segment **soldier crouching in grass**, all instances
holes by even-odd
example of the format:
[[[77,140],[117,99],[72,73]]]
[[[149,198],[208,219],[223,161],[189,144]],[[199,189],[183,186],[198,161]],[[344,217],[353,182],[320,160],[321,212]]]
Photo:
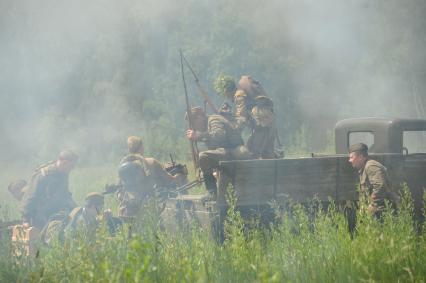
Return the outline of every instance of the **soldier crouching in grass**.
[[[92,240],[95,236],[97,230],[102,222],[105,222],[107,228],[110,234],[114,234],[121,225],[121,221],[117,218],[113,217],[110,210],[103,210],[104,206],[104,196],[97,192],[93,192],[86,195],[84,205],[80,207],[75,207],[63,220],[53,220],[46,224],[39,236],[44,244],[51,245],[55,240],[64,241],[65,237],[69,237],[73,238],[77,233],[82,233],[85,239]]]
[[[391,184],[387,174],[387,169],[380,163],[369,158],[367,145],[361,143],[350,145],[349,152],[349,162],[351,163],[352,167],[358,170],[361,193],[366,195],[369,201],[368,211],[377,218],[380,218],[385,206],[385,199],[387,199],[391,202],[393,206],[397,206],[399,202],[399,198],[397,194],[392,191]]]
[[[220,161],[244,159],[250,159],[251,155],[247,148],[244,145],[240,130],[235,125],[229,107],[222,107],[220,111],[220,115],[210,115],[208,118],[207,127],[199,127],[207,129],[204,132],[196,129],[188,129],[186,133],[188,139],[195,141],[201,141],[205,143],[208,149],[199,153],[199,165],[203,175],[206,189],[211,199],[215,199],[217,192],[217,181],[213,173],[214,170],[218,168]],[[191,109],[194,125],[203,124],[198,121],[207,121],[204,113],[200,107],[195,107]]]

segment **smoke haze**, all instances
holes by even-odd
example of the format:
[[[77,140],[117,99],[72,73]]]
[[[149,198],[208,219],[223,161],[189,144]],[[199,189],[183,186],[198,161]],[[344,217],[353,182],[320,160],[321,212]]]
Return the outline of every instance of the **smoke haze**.
[[[220,72],[236,76],[251,74],[261,81],[274,101],[281,135],[286,144],[290,144],[303,126],[308,129],[307,138],[313,151],[326,147],[327,133],[340,118],[368,116],[415,117],[425,118],[426,52],[426,4],[423,0],[396,1],[341,1],[335,0],[271,1],[261,4],[257,1],[138,1],[134,0],[118,1],[12,1],[0,0],[0,43],[1,155],[3,160],[35,159],[39,162],[54,157],[61,148],[72,147],[87,159],[114,160],[124,152],[126,136],[132,134],[144,135],[149,154],[163,159],[172,150],[184,159],[186,155],[183,115],[185,111],[178,53],[180,47],[196,70],[201,82],[218,104],[221,100],[212,91],[212,82]],[[200,103],[190,72],[186,74],[193,104]]]

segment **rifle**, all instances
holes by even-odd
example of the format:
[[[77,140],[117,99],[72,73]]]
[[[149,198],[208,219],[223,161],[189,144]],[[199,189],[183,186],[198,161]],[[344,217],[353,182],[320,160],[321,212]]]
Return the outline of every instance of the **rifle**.
[[[181,70],[182,78],[185,94],[186,110],[188,119],[189,129],[193,129],[192,116],[191,112],[191,108],[189,104],[189,101],[187,89],[184,73],[183,55],[182,50],[180,50]],[[197,172],[198,167],[199,169],[198,162],[198,154],[199,154],[196,142],[189,140],[190,144],[192,159],[193,159],[194,171]]]
[[[201,177],[197,179],[186,184],[182,186],[177,188],[176,190],[170,192],[177,194],[188,190],[192,188],[200,185],[204,182],[204,178]]]
[[[214,104],[208,95],[205,89],[201,85],[197,76],[193,69],[181,51],[181,56],[194,77],[196,85],[199,90],[201,95],[204,99],[204,100],[210,107],[212,111],[216,114],[218,113],[218,111]]]

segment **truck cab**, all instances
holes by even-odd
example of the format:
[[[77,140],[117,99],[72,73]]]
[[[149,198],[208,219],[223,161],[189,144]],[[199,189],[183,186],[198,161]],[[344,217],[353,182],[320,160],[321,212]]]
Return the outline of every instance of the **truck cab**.
[[[335,125],[335,145],[337,154],[346,154],[350,145],[361,142],[366,144],[369,148],[369,153],[374,154],[383,154],[387,153],[402,154],[426,154],[426,120],[414,119],[369,118],[355,118],[342,120]]]

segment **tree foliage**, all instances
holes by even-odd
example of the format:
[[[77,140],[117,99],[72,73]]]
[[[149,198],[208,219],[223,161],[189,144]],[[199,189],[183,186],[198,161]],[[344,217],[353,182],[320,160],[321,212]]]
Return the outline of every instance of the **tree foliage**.
[[[5,158],[27,157],[52,158],[61,147],[73,147],[88,159],[109,157],[114,159],[125,151],[125,135],[135,134],[144,136],[149,154],[163,158],[176,151],[180,158],[186,158],[183,87],[180,74],[179,49],[183,50],[202,83],[217,104],[221,103],[221,98],[214,93],[213,82],[220,73],[238,77],[249,73],[260,81],[274,101],[280,135],[286,145],[291,145],[302,129],[311,135],[305,143],[307,150],[321,150],[327,147],[327,133],[338,119],[353,116],[392,116],[425,117],[425,90],[426,58],[424,54],[426,22],[424,16],[426,4],[419,0],[410,0],[403,4],[399,1],[350,1],[344,4],[334,0],[318,3],[311,1],[270,1],[262,5],[255,1],[189,1],[100,1],[61,3],[51,0],[40,3],[23,0],[0,3],[1,22],[0,39],[5,44],[0,47],[0,78],[1,152]],[[186,72],[192,105],[202,105],[191,74]]]

